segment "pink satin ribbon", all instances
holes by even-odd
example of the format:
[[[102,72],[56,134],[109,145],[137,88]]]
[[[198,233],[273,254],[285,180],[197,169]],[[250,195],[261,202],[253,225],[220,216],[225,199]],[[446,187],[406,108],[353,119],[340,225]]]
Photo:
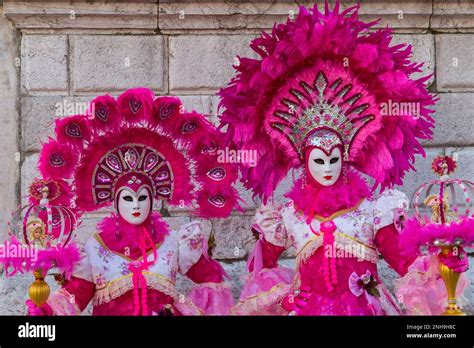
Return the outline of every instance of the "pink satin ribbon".
[[[325,221],[320,226],[320,230],[323,234],[323,248],[324,252],[323,267],[323,271],[326,288],[327,288],[329,292],[333,292],[337,283],[337,277],[338,279],[335,251],[336,253],[335,238],[334,233],[336,230],[336,226],[333,221]],[[332,255],[326,255],[326,250],[330,250]],[[314,231],[310,223],[311,230]]]
[[[147,288],[147,284],[146,280],[143,275],[143,270],[148,270],[148,264],[141,262],[133,262],[128,264],[128,269],[133,273],[133,284],[134,286],[133,291],[135,304],[139,303],[139,288],[145,289]],[[142,300],[140,308],[139,306],[135,306],[133,315],[137,317],[140,313],[140,310],[147,308],[147,297],[145,291],[145,296],[142,296],[141,300]]]
[[[383,315],[384,313],[381,307],[379,300],[374,296],[370,295],[364,287],[362,277],[370,278],[371,274],[369,270],[362,276],[358,276],[354,271],[349,278],[349,288],[356,297],[360,297],[364,293],[369,304],[372,308],[376,316],[377,315]]]
[[[128,264],[128,268],[132,273],[134,301],[135,304],[140,304],[139,297],[139,289],[142,288],[141,306],[135,306],[133,315],[138,316],[141,310],[143,315],[148,315],[147,287],[147,283],[145,278],[143,275],[143,270],[148,270],[148,266],[154,264],[157,259],[157,252],[156,247],[154,242],[149,235],[145,227],[142,228],[144,238],[148,239],[148,241],[152,243],[153,253],[154,259],[150,262],[148,262],[146,251],[145,242],[140,243],[141,247],[143,261],[134,261]]]

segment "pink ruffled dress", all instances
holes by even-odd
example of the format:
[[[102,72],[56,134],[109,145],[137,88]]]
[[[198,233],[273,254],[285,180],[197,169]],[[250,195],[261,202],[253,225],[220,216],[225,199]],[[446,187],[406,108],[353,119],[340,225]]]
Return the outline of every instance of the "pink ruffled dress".
[[[289,201],[281,210],[271,206],[265,206],[258,210],[253,228],[261,236],[249,261],[249,274],[243,287],[238,304],[232,309],[232,313],[240,315],[264,314],[331,315],[400,315],[401,311],[396,301],[380,280],[377,268],[380,253],[400,275],[405,274],[409,265],[414,261],[400,257],[398,245],[398,232],[394,225],[408,205],[408,201],[403,193],[395,190],[387,190],[377,199],[363,198],[353,207],[335,213],[328,217],[317,216],[309,223],[304,214],[296,209],[293,201]],[[277,261],[281,253],[290,246],[296,249],[297,272],[278,266]],[[296,311],[289,311],[282,303],[300,304]],[[306,296],[303,302],[301,296],[304,291]]]
[[[448,301],[446,287],[442,279],[438,270],[439,260],[436,255],[423,255],[419,257],[409,266],[408,271],[403,277],[395,280],[395,290],[397,299],[402,302],[408,315],[440,315],[444,310]],[[458,305],[462,307],[468,303],[467,299],[462,295],[468,286],[469,282],[464,273],[460,275],[456,292]]]
[[[192,315],[211,314],[222,315],[227,314],[234,303],[229,287],[223,280],[224,271],[221,266],[207,255],[207,239],[200,222],[193,222],[183,226],[178,230],[154,238],[155,248],[147,246],[148,265],[144,266],[142,253],[139,248],[123,248],[125,236],[119,238],[105,230],[92,236],[85,244],[82,254],[82,258],[71,279],[67,281],[59,291],[51,295],[47,303],[51,306],[54,315],[79,315],[92,300],[93,305],[93,315]],[[178,272],[188,277],[196,283],[188,296],[177,293],[175,286]]]

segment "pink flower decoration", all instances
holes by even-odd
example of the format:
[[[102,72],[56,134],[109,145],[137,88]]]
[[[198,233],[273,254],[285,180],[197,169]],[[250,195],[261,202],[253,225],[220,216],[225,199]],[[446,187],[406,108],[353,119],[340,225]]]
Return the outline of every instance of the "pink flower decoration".
[[[457,168],[457,164],[455,160],[452,158],[448,156],[438,156],[433,160],[432,164],[432,168],[435,173],[439,175],[450,174]]]

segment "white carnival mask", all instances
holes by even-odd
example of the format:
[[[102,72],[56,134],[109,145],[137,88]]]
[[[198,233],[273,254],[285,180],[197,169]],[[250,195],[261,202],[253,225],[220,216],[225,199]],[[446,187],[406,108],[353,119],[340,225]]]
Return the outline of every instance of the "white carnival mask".
[[[342,170],[342,156],[341,151],[339,147],[334,147],[328,156],[325,152],[318,148],[313,148],[310,153],[308,157],[308,162],[307,166],[310,174],[315,181],[324,186],[330,186],[334,184],[339,178]]]
[[[140,225],[146,220],[150,213],[151,209],[151,199],[149,191],[144,187],[143,187],[136,192],[126,187],[120,191],[117,206],[119,215],[127,222],[133,225]]]

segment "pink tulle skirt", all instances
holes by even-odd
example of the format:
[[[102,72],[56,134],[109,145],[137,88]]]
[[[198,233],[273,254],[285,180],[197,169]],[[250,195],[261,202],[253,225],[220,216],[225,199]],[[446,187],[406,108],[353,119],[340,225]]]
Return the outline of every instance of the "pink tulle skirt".
[[[447,304],[447,293],[445,285],[438,271],[439,261],[437,255],[425,255],[417,258],[415,262],[408,268],[408,273],[401,278],[395,280],[395,285],[397,297],[402,301],[406,309],[407,315],[438,315],[442,314]],[[456,291],[458,299],[458,303],[461,307],[468,303],[462,295],[468,284],[465,275],[461,274]]]
[[[269,269],[264,268],[256,274],[252,273],[248,275],[243,286],[238,304],[230,312],[235,315],[280,315],[285,314],[281,308],[276,303],[292,291],[292,284],[294,277],[294,271],[288,268],[280,267]]]

